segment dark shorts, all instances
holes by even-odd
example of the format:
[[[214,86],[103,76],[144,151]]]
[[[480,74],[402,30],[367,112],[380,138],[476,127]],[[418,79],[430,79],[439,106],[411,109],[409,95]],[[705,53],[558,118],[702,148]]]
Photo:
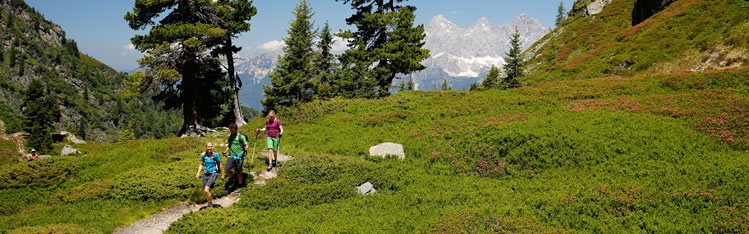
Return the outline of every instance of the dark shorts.
[[[203,187],[210,187],[212,188],[216,180],[218,174],[214,174],[210,175],[204,175],[203,182]]]
[[[242,173],[243,159],[234,159],[233,157],[229,157],[226,163],[225,168],[225,169],[227,172],[231,172],[233,168],[234,172],[235,173],[240,174]]]

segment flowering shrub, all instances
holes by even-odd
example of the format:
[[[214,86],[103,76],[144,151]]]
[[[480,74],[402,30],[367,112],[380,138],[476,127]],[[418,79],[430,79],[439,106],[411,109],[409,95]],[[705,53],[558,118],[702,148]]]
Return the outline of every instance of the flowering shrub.
[[[749,112],[749,98],[745,98],[723,91],[714,91],[710,90],[686,94],[660,95],[653,95],[640,98],[619,97],[612,99],[602,99],[586,100],[569,103],[565,106],[574,112],[585,110],[608,110],[625,111],[639,113],[646,113],[684,119],[691,121],[691,126],[712,136],[717,138],[720,142],[739,145],[746,148],[749,138],[749,120],[746,116]]]

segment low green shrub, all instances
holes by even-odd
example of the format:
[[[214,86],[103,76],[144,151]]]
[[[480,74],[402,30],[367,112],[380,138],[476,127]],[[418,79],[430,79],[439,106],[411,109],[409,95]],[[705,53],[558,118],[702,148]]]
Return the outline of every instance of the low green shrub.
[[[357,194],[356,187],[366,182],[372,183],[375,189],[382,191],[393,190],[397,188],[394,182],[394,175],[390,174],[381,166],[375,163],[356,158],[329,155],[323,156],[314,155],[307,157],[298,157],[285,164],[279,177],[269,180],[265,186],[256,187],[242,194],[242,200],[237,203],[237,207],[264,209],[302,205],[316,205],[326,203],[331,203],[337,200],[352,197]]]
[[[0,189],[10,188],[33,187],[41,187],[59,184],[65,181],[69,175],[73,173],[78,167],[78,158],[72,157],[59,156],[36,160],[25,161],[3,169],[0,173],[0,179],[5,183],[0,183]]]
[[[491,215],[483,214],[468,210],[462,210],[455,212],[446,214],[440,218],[439,222],[430,225],[424,232],[433,233],[505,233],[509,232],[536,233],[542,233],[561,232],[561,230],[543,227],[537,224],[532,220],[509,217],[491,217]]]
[[[84,183],[80,185],[69,188],[70,189],[60,190],[56,193],[50,197],[50,200],[56,202],[68,203],[73,202],[94,199],[106,199],[110,197],[111,186],[111,180],[96,180],[90,182]]]
[[[49,225],[37,226],[26,226],[18,228],[8,231],[9,234],[35,233],[43,233],[56,234],[61,233],[59,234],[66,233],[95,233],[99,231],[91,229],[87,229],[75,224],[47,224]]]
[[[179,199],[185,199],[190,195],[191,191],[202,186],[202,177],[197,180],[194,176],[199,163],[196,157],[195,161],[189,159],[164,165],[157,164],[132,170],[121,174],[114,179],[112,183],[112,197],[116,199],[121,199],[142,201],[151,200],[162,200],[174,198]],[[220,196],[226,193],[224,186],[224,181],[218,178],[212,191],[213,196]]]

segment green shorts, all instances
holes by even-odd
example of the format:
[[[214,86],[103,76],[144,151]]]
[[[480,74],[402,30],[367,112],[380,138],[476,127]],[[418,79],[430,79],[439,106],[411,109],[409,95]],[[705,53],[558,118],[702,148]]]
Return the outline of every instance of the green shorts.
[[[280,138],[278,138],[266,137],[266,143],[267,149],[271,149],[275,151],[278,151],[278,147],[280,142]]]

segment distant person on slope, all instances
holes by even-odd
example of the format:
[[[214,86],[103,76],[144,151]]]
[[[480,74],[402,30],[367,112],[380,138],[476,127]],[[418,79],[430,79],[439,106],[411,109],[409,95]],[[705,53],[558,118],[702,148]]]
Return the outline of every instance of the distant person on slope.
[[[267,171],[269,171],[275,166],[277,167],[278,148],[281,136],[283,135],[283,129],[281,121],[277,117],[275,112],[272,109],[267,116],[266,127],[261,129],[256,129],[256,131],[267,131],[266,140],[266,144],[268,151],[268,166]]]
[[[244,184],[243,181],[242,169],[243,165],[243,160],[245,156],[248,149],[248,139],[242,134],[238,134],[238,128],[236,124],[232,123],[229,127],[231,133],[228,138],[227,146],[223,153],[226,156],[228,152],[227,160],[225,168],[226,173],[231,182],[232,175],[232,168],[237,176],[238,185],[231,185],[235,188],[240,187]],[[230,188],[230,193],[233,188]]]
[[[213,144],[209,141],[206,145],[206,150],[201,155],[200,159],[201,163],[195,176],[199,180],[200,171],[203,170],[204,171],[203,184],[204,191],[206,195],[207,201],[208,203],[206,207],[211,208],[213,207],[212,200],[212,195],[210,191],[214,184],[216,180],[219,171],[221,171],[221,180],[225,179],[225,175],[221,169],[221,158],[218,153],[213,151]]]
[[[32,159],[37,159],[39,158],[38,154],[35,149],[32,149],[30,154],[27,155],[27,159],[31,160]]]

